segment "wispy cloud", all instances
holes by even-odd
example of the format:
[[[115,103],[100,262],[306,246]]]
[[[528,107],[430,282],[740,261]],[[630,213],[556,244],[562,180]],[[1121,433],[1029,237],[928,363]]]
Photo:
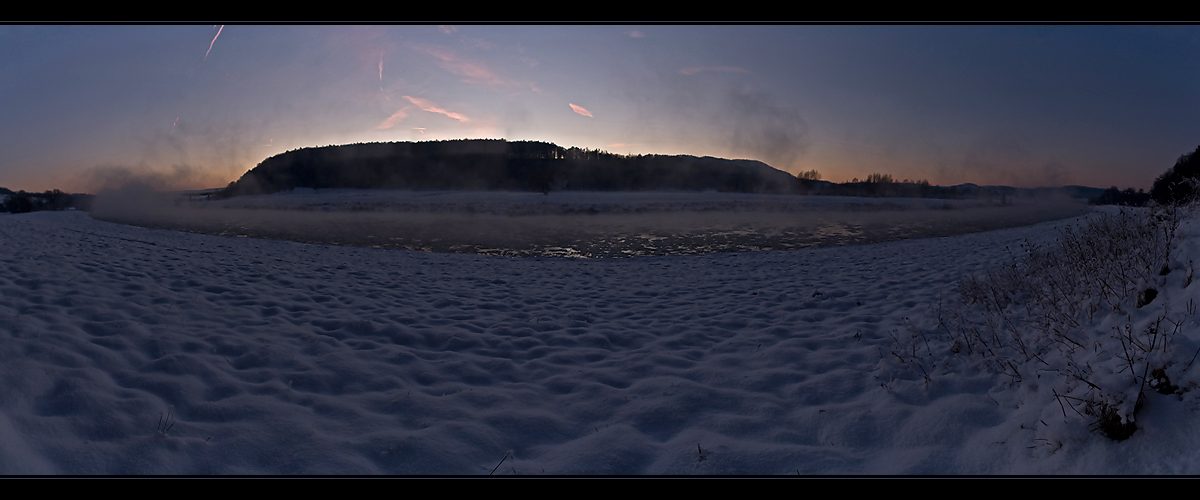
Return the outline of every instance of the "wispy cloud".
[[[496,86],[507,85],[515,83],[496,74],[483,63],[462,57],[453,51],[442,48],[423,46],[415,46],[415,50],[433,57],[438,60],[438,65],[443,69],[451,73],[464,77],[464,81],[470,83],[479,83]]]
[[[626,33],[632,38],[645,38],[647,35],[637,30],[633,30]]]
[[[680,74],[687,75],[694,75],[703,72],[713,72],[736,73],[746,73],[749,71],[741,67],[725,66],[699,66],[697,67],[685,67],[680,69]]]
[[[214,45],[216,40],[219,36],[222,30],[224,25],[220,25],[220,27],[217,32],[216,34],[210,43],[210,47],[209,48],[206,52],[204,59],[205,60],[211,51],[213,46]]]
[[[572,110],[578,114],[589,117],[593,117],[593,115],[586,109],[580,106],[576,105],[570,102],[569,105],[572,109]]]
[[[448,35],[457,32],[458,30],[457,26],[451,25],[439,25],[438,27],[441,32]]]
[[[407,117],[407,107],[406,107],[399,110],[392,115],[377,126],[376,129],[389,129],[397,124]]]
[[[401,96],[403,97],[414,105],[423,110],[428,112],[441,114],[464,123],[470,121],[468,117],[462,114],[449,111],[439,107],[430,101],[424,99],[408,96]]]

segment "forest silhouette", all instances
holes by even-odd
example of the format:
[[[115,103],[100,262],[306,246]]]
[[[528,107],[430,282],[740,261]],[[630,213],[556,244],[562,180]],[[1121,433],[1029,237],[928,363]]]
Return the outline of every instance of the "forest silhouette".
[[[449,140],[421,142],[365,143],[297,149],[268,158],[226,188],[225,196],[272,193],[299,188],[327,189],[334,188],[440,190],[498,190],[547,192],[560,190],[623,191],[673,190],[754,193],[795,193],[800,183],[796,177],[758,161],[675,155],[623,155],[575,147],[566,148],[547,142],[492,140]]]

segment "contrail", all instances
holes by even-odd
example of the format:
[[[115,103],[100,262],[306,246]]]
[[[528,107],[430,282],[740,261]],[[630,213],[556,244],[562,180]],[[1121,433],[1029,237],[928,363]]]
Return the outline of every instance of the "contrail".
[[[430,101],[424,99],[407,96],[402,96],[407,100],[421,109],[428,112],[437,113],[442,114],[462,122],[467,122],[471,120],[463,114],[448,111],[435,105]]]
[[[379,69],[380,89],[382,93],[383,91],[382,86],[382,82],[383,60],[383,53],[381,50],[381,54],[379,62]],[[386,95],[385,94],[385,99],[387,99]]]
[[[387,129],[392,127],[407,117],[407,107],[400,109],[376,127],[377,130]]]
[[[223,29],[223,25],[221,25],[221,26],[211,42],[210,41],[210,46],[204,57],[204,60],[206,60],[207,56],[211,51],[214,43],[215,45],[215,40],[218,38],[220,33]]]
[[[173,132],[176,126],[179,119],[179,117],[177,117],[175,121],[173,123],[171,131],[169,135],[173,135]]]

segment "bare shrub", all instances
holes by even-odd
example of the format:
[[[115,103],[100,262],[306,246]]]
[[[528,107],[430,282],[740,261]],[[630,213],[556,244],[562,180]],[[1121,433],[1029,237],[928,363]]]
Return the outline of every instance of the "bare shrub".
[[[904,317],[906,325],[904,334],[895,329],[889,334],[894,343],[894,347],[889,351],[900,363],[922,376],[925,383],[929,383],[932,379],[930,372],[934,365],[932,348],[925,331],[914,326],[908,319]]]
[[[984,366],[1018,384],[1031,374],[1057,373],[1064,385],[1053,390],[1066,418],[1068,411],[1092,421],[1093,428],[1114,439],[1126,439],[1136,428],[1132,417],[1148,383],[1153,388],[1163,383],[1153,373],[1161,373],[1170,341],[1184,323],[1168,319],[1166,309],[1156,320],[1136,327],[1130,322],[1110,333],[1097,328],[1098,315],[1125,315],[1129,306],[1143,307],[1153,301],[1166,273],[1170,249],[1182,212],[1170,207],[1153,210],[1128,209],[1099,215],[1091,223],[1062,230],[1055,243],[1044,248],[1026,242],[1007,264],[981,275],[963,278],[956,287],[962,303],[939,311],[939,324],[953,351],[981,361]]]

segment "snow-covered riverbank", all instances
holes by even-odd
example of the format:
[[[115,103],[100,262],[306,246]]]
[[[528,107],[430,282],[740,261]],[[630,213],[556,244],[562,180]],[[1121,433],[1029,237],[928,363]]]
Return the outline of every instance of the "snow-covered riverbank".
[[[1053,402],[983,371],[938,373],[927,383],[892,358],[893,333],[936,326],[934,309],[961,277],[1003,263],[1020,242],[1052,242],[1064,221],[951,237],[789,251],[603,259],[521,258],[330,246],[174,232],[95,221],[83,213],[39,213],[0,217],[0,474],[772,474],[909,474],[1198,473],[1194,450],[1200,445],[1195,398],[1153,394],[1138,417],[1142,429],[1124,443],[1107,440],[1079,423],[1061,424],[1050,446],[1039,422]],[[1178,252],[1198,252],[1200,232],[1190,223]],[[1159,304],[1180,303],[1189,290],[1165,289]],[[1185,335],[1198,336],[1194,321]]]

